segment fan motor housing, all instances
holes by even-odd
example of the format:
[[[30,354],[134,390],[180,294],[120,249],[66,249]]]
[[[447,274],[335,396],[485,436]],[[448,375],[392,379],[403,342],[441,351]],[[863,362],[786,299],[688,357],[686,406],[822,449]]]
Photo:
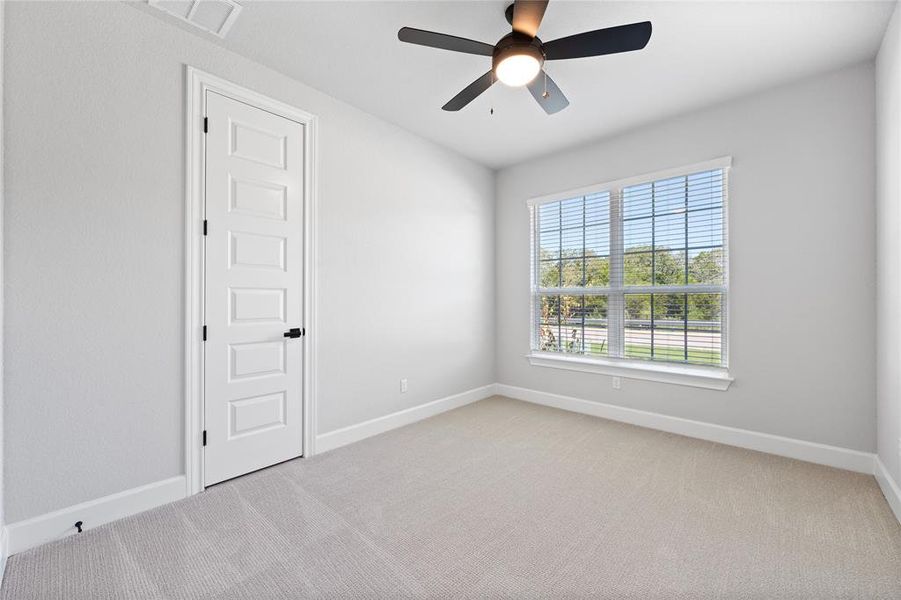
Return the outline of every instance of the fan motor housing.
[[[545,56],[540,39],[536,37],[532,38],[514,32],[505,36],[499,40],[495,47],[492,59],[492,68],[496,69],[499,63],[510,56],[519,55],[530,55],[534,57],[542,67],[545,60]]]

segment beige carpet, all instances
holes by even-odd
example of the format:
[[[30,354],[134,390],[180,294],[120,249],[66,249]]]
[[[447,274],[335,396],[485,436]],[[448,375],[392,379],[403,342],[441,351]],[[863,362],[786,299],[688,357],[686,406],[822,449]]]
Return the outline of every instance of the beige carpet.
[[[211,488],[203,494],[11,557],[0,594],[1,599],[247,598],[362,597],[655,598],[901,598],[901,530],[872,477],[700,441],[497,397],[310,459],[297,460]]]

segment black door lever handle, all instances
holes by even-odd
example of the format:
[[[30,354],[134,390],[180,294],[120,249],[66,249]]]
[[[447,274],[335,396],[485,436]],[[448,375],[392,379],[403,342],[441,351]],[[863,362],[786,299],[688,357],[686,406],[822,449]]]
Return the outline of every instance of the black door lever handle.
[[[288,331],[284,333],[284,337],[289,338],[298,338],[303,335],[303,331],[299,328],[293,328]]]

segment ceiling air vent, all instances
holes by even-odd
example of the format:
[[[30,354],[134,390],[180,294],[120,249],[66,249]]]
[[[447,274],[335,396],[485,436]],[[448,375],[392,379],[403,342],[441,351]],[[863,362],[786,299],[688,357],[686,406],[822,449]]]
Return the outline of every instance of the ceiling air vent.
[[[148,0],[148,4],[196,27],[220,37],[224,37],[236,19],[241,9],[241,5],[232,0]]]

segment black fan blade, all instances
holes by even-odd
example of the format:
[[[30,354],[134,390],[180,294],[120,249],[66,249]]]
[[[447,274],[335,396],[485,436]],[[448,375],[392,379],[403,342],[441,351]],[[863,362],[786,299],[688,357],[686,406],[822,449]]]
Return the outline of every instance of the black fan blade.
[[[515,0],[513,12],[512,26],[514,31],[525,34],[531,37],[536,37],[549,0]]]
[[[545,58],[549,60],[569,59],[604,55],[639,50],[646,46],[650,38],[652,30],[651,21],[630,24],[597,30],[557,39],[544,44]]]
[[[458,111],[464,107],[489,88],[495,81],[493,71],[489,71],[477,79],[459,93],[441,108],[446,111]]]
[[[537,102],[540,104],[547,114],[554,114],[562,110],[568,106],[569,102],[552,79],[551,79],[543,69],[528,85],[528,89]]]
[[[404,42],[431,47],[465,53],[488,56],[493,56],[494,47],[486,43],[450,35],[422,30],[403,26],[398,32],[398,39]]]

